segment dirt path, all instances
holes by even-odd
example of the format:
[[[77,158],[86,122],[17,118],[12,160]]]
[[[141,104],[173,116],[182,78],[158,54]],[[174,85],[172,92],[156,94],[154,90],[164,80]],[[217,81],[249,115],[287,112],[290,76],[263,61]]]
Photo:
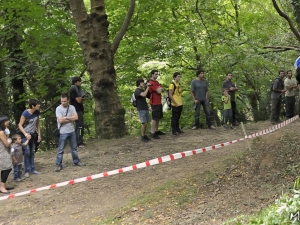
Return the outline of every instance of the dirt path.
[[[0,224],[101,224],[95,218],[103,218],[113,211],[127,205],[133,199],[152,192],[158,187],[169,181],[182,181],[191,178],[195,179],[194,183],[200,182],[196,175],[208,171],[219,177],[231,167],[242,154],[248,151],[246,140],[226,147],[189,157],[138,170],[68,186],[61,187],[7,200],[1,201],[0,207],[1,211],[0,218]],[[64,169],[59,173],[54,172],[55,151],[36,154],[36,165],[38,170],[42,171],[43,175],[33,175],[23,183],[15,183],[10,175],[8,186],[15,186],[15,193],[27,190],[103,172],[143,162],[147,160],[170,154],[204,147],[240,138],[244,136],[240,126],[236,130],[224,131],[221,127],[216,130],[186,130],[184,135],[174,138],[169,134],[156,141],[145,144],[140,142],[138,137],[128,137],[120,139],[90,143],[87,148],[79,151],[80,158],[88,165],[82,168],[73,166],[71,162],[71,155],[66,153],[63,162]],[[178,220],[178,224],[190,224],[196,221],[200,224],[217,224],[222,220],[233,215],[237,215],[244,211],[238,205],[248,197],[247,209],[256,210],[260,205],[256,200],[263,190],[257,190],[256,193],[246,187],[238,190],[233,188],[227,192],[220,192],[220,187],[199,183],[198,195],[196,200],[202,201],[202,205],[198,202],[194,209],[202,215],[201,223],[193,216],[190,208],[173,209],[178,213],[185,213],[186,218],[176,215],[170,216],[166,211],[157,216],[152,216],[145,224],[151,224],[151,222],[158,224],[176,224],[173,222]],[[248,134],[269,127],[269,122],[248,124],[245,126]],[[139,224],[138,219],[141,215],[137,213],[122,215],[123,224]],[[298,120],[276,132],[278,136],[287,130],[294,130],[299,124]],[[233,203],[230,210],[226,210],[228,200]],[[212,207],[216,202],[220,203],[219,207]],[[269,135],[273,140],[275,133]],[[222,180],[216,182],[221,185]],[[256,196],[250,199],[251,194]],[[244,197],[236,198],[244,194]],[[211,223],[212,219],[217,222]],[[204,210],[210,208],[214,210]]]

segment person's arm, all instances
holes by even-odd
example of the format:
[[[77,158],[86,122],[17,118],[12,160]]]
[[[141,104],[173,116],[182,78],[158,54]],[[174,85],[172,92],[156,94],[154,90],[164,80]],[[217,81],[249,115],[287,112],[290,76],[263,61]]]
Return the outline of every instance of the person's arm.
[[[41,134],[40,123],[39,116],[38,114],[37,120],[37,124],[36,124],[38,136],[37,142],[40,142],[41,140]]]
[[[26,142],[22,143],[22,146],[24,146],[28,145],[29,141],[27,138]]]
[[[30,134],[27,134],[26,131],[25,131],[23,126],[26,120],[26,118],[22,115],[19,122],[18,126],[19,130],[23,133],[26,138],[30,138],[31,137]]]
[[[223,101],[227,104],[229,100],[229,96],[228,98],[229,95],[225,96],[225,97]]]
[[[75,87],[71,88],[70,93],[70,97],[71,95],[73,100],[74,98],[76,102],[80,104],[82,104],[83,99],[81,98],[83,97],[79,96],[78,92],[76,92],[78,91],[73,88]]]
[[[279,80],[277,79],[276,79],[273,85],[273,91],[282,93],[286,92],[286,89],[280,90],[282,89],[277,89]]]
[[[195,98],[195,89],[193,81],[192,80],[191,87],[191,96],[193,100],[193,101],[196,105],[199,101]]]
[[[140,96],[145,97],[146,97],[149,90],[149,86],[148,85],[145,91],[140,93]]]
[[[228,89],[232,92],[234,92],[238,91],[238,88],[234,87],[230,87],[230,89]]]
[[[4,131],[1,130],[0,133],[0,139],[4,145],[5,147],[9,147],[10,146],[10,142],[7,141],[7,138],[4,132]]]
[[[168,92],[169,90],[169,97],[172,103],[173,102],[176,108],[177,106],[178,108],[178,105],[176,101],[174,100],[173,95],[175,87],[175,85],[174,84],[170,84],[169,88]],[[173,89],[172,87],[173,85]]]

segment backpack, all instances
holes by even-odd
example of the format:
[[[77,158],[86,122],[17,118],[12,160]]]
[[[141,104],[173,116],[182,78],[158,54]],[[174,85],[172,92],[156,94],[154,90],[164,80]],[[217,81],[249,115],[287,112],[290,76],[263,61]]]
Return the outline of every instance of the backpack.
[[[137,107],[137,102],[135,96],[135,94],[133,93],[131,98],[131,102],[134,107]]]
[[[168,107],[168,110],[171,110],[171,105],[172,107],[171,103],[172,103],[170,96],[169,98],[169,90],[168,90],[165,95],[165,99]],[[175,83],[174,82],[170,83],[173,84],[174,88],[174,90],[173,95],[175,93],[176,87]]]

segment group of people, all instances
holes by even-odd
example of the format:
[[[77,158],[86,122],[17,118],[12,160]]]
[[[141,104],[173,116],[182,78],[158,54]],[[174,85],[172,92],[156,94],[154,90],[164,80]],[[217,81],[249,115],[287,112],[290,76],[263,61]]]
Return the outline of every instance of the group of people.
[[[29,108],[23,111],[15,134],[10,134],[9,126],[10,122],[9,117],[5,115],[0,115],[0,166],[1,174],[0,193],[8,195],[11,188],[6,187],[6,182],[11,171],[14,170],[13,177],[16,182],[20,182],[34,174],[38,175],[42,173],[35,169],[34,157],[35,151],[41,140],[40,115],[40,102],[35,99],[29,99],[28,104]],[[67,140],[69,140],[73,162],[75,166],[85,166],[84,162],[81,162],[78,156],[77,149],[79,147],[84,147],[83,139],[84,129],[83,108],[84,94],[81,88],[81,77],[74,77],[72,80],[72,85],[70,91],[70,100],[68,94],[62,94],[60,97],[60,104],[56,109],[57,126],[60,132],[58,143],[58,147],[55,164],[56,164],[55,171],[57,172],[61,171],[65,145]],[[22,165],[24,161],[24,177],[22,174]]]
[[[295,90],[296,90],[298,86],[297,81],[292,78],[292,71],[290,70],[289,69],[286,73],[286,78],[284,79],[285,75],[285,71],[281,69],[278,73],[278,77],[273,81],[271,89],[271,123],[274,124],[281,122],[280,120],[280,116],[282,101],[282,96],[285,95],[285,100],[286,118],[291,118],[295,116],[295,94],[296,94]]]
[[[159,139],[159,136],[166,134],[158,129],[159,122],[163,117],[162,94],[164,88],[157,80],[159,74],[158,70],[152,70],[150,74],[150,78],[146,83],[143,78],[136,79],[136,89],[133,96],[135,96],[138,114],[142,125],[141,130],[141,139],[144,143],[152,139]],[[205,113],[207,125],[209,129],[217,129],[212,125],[211,112],[208,97],[209,90],[207,81],[204,77],[205,71],[199,69],[196,73],[196,78],[191,83],[191,96],[194,104],[193,106],[195,110],[193,130],[200,128],[200,108],[202,104]],[[183,108],[182,91],[180,83],[181,75],[178,71],[173,74],[173,80],[168,89],[168,95],[171,101],[171,108],[172,112],[171,121],[172,135],[176,136],[184,133],[180,128],[179,122]],[[229,121],[231,129],[234,129],[232,125],[239,125],[236,121],[236,114],[235,93],[238,89],[235,84],[231,81],[232,77],[232,73],[227,73],[226,79],[223,83],[223,92],[222,101],[224,105],[224,122],[225,124]],[[147,124],[151,121],[151,126],[150,139],[146,134]],[[149,98],[150,107],[149,108],[146,98]],[[152,121],[150,119],[150,111],[152,114]],[[225,125],[223,129],[227,129],[227,126]],[[144,88],[146,84],[146,89]]]

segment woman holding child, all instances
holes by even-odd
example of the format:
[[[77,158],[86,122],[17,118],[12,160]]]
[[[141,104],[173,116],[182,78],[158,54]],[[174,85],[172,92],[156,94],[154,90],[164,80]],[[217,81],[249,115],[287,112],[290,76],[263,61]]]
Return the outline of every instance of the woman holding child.
[[[7,189],[5,185],[10,172],[11,172],[12,168],[12,161],[11,156],[9,152],[9,148],[11,141],[5,134],[5,129],[8,128],[10,122],[8,117],[5,115],[0,115],[0,166],[1,176],[0,189],[0,193],[4,194],[8,194],[10,193]]]

